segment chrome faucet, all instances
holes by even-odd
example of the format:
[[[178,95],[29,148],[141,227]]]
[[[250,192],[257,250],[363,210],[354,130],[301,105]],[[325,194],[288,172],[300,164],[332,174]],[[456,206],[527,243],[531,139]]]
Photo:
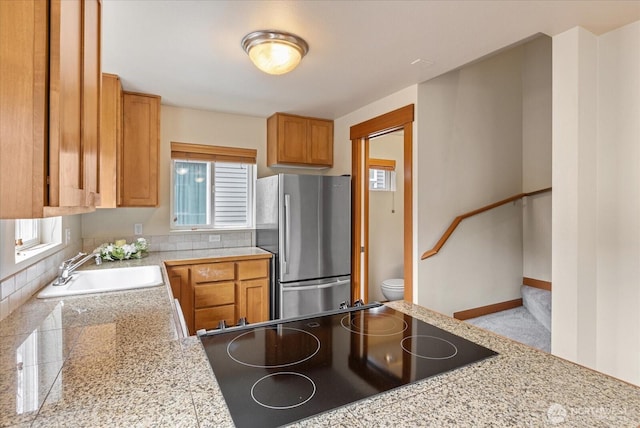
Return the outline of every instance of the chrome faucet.
[[[55,286],[61,285],[65,285],[71,278],[74,271],[79,267],[90,259],[95,258],[96,265],[100,265],[102,261],[99,253],[95,253],[89,254],[80,252],[75,256],[69,259],[62,262],[58,269],[58,276],[55,281],[51,284]]]

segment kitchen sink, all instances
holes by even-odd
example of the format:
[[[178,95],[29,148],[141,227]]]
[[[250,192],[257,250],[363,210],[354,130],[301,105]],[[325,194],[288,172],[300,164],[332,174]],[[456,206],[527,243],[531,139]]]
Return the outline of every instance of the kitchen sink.
[[[164,283],[160,267],[156,265],[144,266],[75,271],[71,279],[64,285],[59,285],[48,284],[36,297],[43,298],[59,297],[86,294],[118,291],[158,286]]]

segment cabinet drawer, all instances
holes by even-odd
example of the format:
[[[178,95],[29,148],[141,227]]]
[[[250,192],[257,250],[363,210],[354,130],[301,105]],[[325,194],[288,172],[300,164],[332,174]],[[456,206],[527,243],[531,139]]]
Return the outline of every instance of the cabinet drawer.
[[[229,305],[217,306],[212,308],[196,309],[195,312],[195,330],[204,329],[210,330],[218,327],[218,325],[221,320],[225,320],[228,326],[235,325],[235,305],[231,304]]]
[[[261,259],[259,260],[252,260],[237,262],[237,279],[242,280],[258,278],[263,278],[268,277],[268,267],[269,263],[268,259]]]
[[[192,269],[192,276],[195,283],[206,282],[223,281],[234,280],[234,262],[229,262],[227,263],[215,263],[195,265]]]
[[[210,306],[214,306],[230,304],[234,304],[235,300],[235,291],[234,282],[221,282],[219,283],[199,284],[194,287],[194,304],[195,308],[201,308]]]

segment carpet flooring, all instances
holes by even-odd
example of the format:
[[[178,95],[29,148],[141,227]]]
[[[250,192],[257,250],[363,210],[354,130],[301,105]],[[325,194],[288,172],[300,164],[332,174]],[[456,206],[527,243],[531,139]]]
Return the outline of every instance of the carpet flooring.
[[[546,352],[550,352],[551,346],[551,333],[544,325],[537,321],[535,317],[523,306],[516,308],[466,320],[469,323]]]

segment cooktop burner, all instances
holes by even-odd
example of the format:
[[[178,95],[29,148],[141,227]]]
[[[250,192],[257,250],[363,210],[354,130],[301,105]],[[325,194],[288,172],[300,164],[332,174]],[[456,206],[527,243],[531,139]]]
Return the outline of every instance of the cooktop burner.
[[[496,355],[493,351],[388,307],[374,304],[329,313],[312,317],[291,319],[205,332],[200,338],[235,424],[238,428],[251,427],[274,427],[290,423],[423,379]]]
[[[277,325],[268,327],[258,328],[243,333],[230,340],[227,346],[227,355],[236,362],[250,367],[263,368],[279,368],[299,364],[311,358],[319,352],[321,344],[320,340],[313,333],[296,328],[286,327],[282,325]],[[262,352],[265,343],[279,343],[294,343],[298,345],[282,352]]]
[[[383,313],[371,313],[362,311],[352,312],[346,315],[341,319],[341,323],[344,328],[354,333],[370,336],[385,336],[398,334],[403,332],[408,328],[408,324],[401,318],[391,315]]]

